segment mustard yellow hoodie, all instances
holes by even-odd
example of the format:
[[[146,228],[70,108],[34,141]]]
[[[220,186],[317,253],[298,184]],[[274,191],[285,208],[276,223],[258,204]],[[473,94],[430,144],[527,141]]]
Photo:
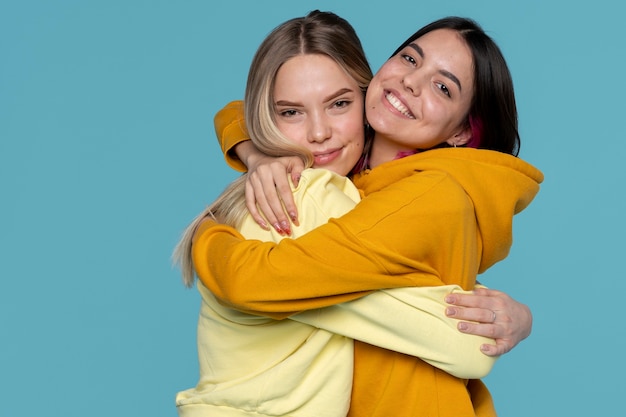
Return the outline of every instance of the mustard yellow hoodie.
[[[201,281],[221,300],[238,309],[281,319],[297,312],[341,303],[384,288],[457,284],[466,289],[474,287],[477,274],[505,257],[512,243],[512,216],[526,207],[535,196],[543,179],[541,172],[518,158],[493,151],[457,148],[432,150],[383,164],[354,178],[355,185],[365,194],[363,200],[350,212],[297,239],[282,241],[278,244],[244,240],[234,229],[208,222],[199,229],[193,245],[194,264]],[[456,378],[416,358],[355,341],[355,364],[350,416],[494,416],[495,412],[489,393],[480,381]],[[232,142],[245,138],[245,131],[234,129],[227,139]]]
[[[520,159],[493,151],[457,148],[432,150],[383,164],[354,178],[355,185],[364,192],[365,197],[353,210],[338,219],[334,219],[300,238],[276,243],[241,240],[240,234],[228,226],[206,224],[198,230],[194,244],[195,266],[201,279],[217,297],[228,301],[237,308],[282,318],[300,311],[331,305],[361,296],[366,292],[383,288],[452,284],[457,284],[466,289],[473,288],[477,274],[506,257],[512,242],[512,217],[527,206],[536,194],[542,177],[540,172]]]

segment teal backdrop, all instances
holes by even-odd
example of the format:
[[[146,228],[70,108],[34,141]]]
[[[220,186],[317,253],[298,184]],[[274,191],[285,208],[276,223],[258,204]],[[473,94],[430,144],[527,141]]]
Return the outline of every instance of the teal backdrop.
[[[499,361],[487,381],[501,416],[610,416],[623,411],[625,351],[622,297],[626,288],[623,269],[625,220],[624,183],[626,71],[623,20],[619,1],[511,0],[403,1],[168,1],[126,0],[86,1],[0,0],[0,416],[91,416],[175,416],[174,395],[197,381],[195,329],[199,298],[194,290],[185,289],[169,257],[183,227],[237,175],[224,164],[211,123],[215,112],[229,100],[242,98],[248,65],[261,39],[280,22],[317,8],[336,12],[355,25],[375,71],[402,40],[430,21],[450,14],[474,17],[501,46],[514,76],[522,137],[521,157],[543,170],[546,180],[535,202],[515,220],[515,237],[511,255],[480,279],[487,285],[507,292],[531,306],[535,318],[532,336]]]

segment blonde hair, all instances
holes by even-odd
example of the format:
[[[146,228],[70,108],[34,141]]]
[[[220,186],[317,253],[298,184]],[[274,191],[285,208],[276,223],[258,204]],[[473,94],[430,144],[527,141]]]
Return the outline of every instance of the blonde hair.
[[[258,150],[269,156],[299,156],[304,162],[306,167],[311,167],[314,159],[308,150],[295,144],[277,128],[274,107],[274,88],[276,76],[281,66],[291,58],[301,55],[317,54],[327,56],[332,59],[352,78],[356,81],[364,94],[371,79],[372,74],[360,41],[352,26],[344,19],[333,13],[314,10],[306,16],[289,20],[274,29],[260,45],[254,57],[249,70],[244,101],[244,114],[250,138]],[[245,204],[245,184],[248,174],[244,174],[239,178],[231,183],[215,201],[193,220],[184,232],[174,251],[173,261],[180,266],[184,284],[190,287],[194,281],[194,270],[191,252],[193,236],[200,223],[208,216],[221,223],[238,228],[248,211]]]

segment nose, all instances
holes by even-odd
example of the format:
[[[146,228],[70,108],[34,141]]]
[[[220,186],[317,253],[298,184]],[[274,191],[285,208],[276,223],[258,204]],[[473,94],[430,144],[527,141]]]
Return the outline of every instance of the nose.
[[[423,80],[423,76],[420,75],[419,71],[412,71],[412,72],[405,74],[401,81],[402,84],[405,90],[409,91],[412,95],[417,96],[421,93],[421,91]]]
[[[311,116],[309,126],[308,141],[311,143],[321,143],[330,138],[332,130],[329,122],[325,114],[316,114]]]

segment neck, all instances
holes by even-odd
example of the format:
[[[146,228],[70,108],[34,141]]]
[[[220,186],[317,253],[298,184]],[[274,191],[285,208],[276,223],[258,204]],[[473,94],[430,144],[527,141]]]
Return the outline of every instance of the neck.
[[[414,150],[405,146],[402,146],[379,135],[375,133],[370,153],[369,164],[370,168],[374,168],[379,165],[397,158],[400,153],[405,152],[413,153]]]

